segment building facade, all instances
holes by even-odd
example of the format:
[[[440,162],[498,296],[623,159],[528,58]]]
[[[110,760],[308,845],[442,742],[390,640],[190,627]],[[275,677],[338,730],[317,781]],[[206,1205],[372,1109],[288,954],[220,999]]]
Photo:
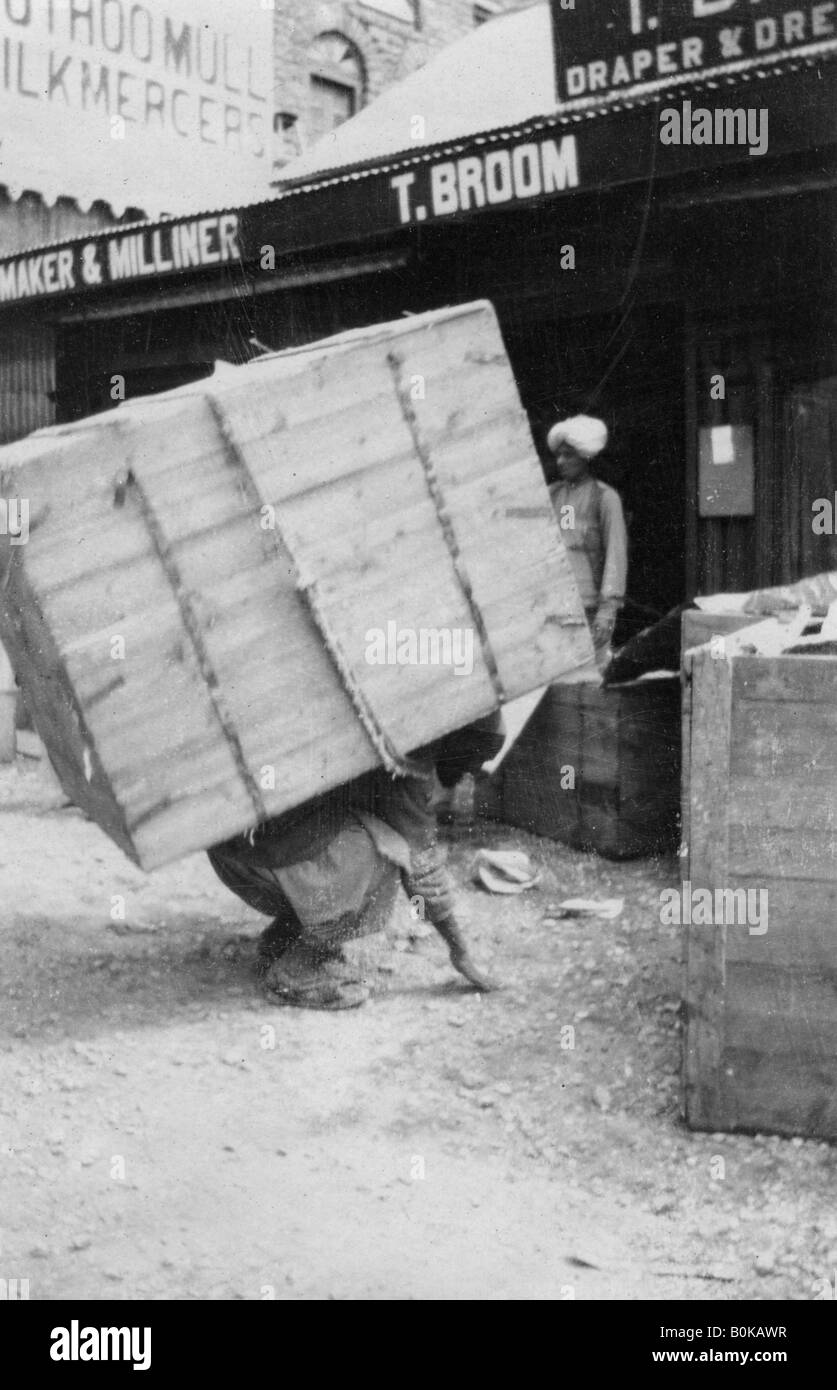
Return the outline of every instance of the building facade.
[[[277,175],[286,162],[463,34],[506,10],[522,8],[525,0],[353,0],[349,3],[306,0],[261,0],[261,9],[273,11],[274,85],[270,118],[273,169]],[[8,442],[66,416],[97,408],[110,374],[86,375],[80,386],[72,369],[74,346],[62,347],[73,327],[20,305],[18,312],[5,319],[0,347],[0,442]],[[135,224],[146,215],[141,207],[129,203],[118,214],[108,202],[98,199],[83,208],[70,192],[74,174],[74,127],[65,120],[61,140],[66,141],[67,195],[47,196],[35,177],[31,187],[11,187],[3,181],[3,166],[0,162],[0,259],[72,239],[93,238],[105,231]],[[141,331],[128,356],[137,379],[150,391],[169,379],[155,344],[145,341]],[[7,9],[0,13],[0,36],[7,45],[23,44]],[[22,88],[31,83],[25,48],[8,50],[17,53]],[[209,207],[235,204],[220,180]],[[81,3],[65,10],[68,24],[76,17],[79,23],[91,6]],[[69,363],[69,376],[55,369],[60,362]],[[112,52],[106,44],[98,56],[103,62]],[[246,332],[238,345],[246,353]]]
[[[273,0],[275,43],[275,153],[277,169],[429,59],[433,55],[477,26],[504,12],[525,7],[532,0],[406,0],[322,0]]]
[[[350,4],[307,0],[260,0],[260,9],[272,11],[273,85],[266,121],[272,168],[277,174],[287,162],[443,48],[488,19],[530,0],[352,0]],[[4,89],[17,85],[17,95],[31,99],[35,94],[38,58],[46,61],[51,78],[47,105],[56,122],[54,136],[66,174],[66,188],[46,190],[33,173],[31,184],[14,186],[0,160],[0,256],[134,222],[148,214],[140,198],[127,191],[127,205],[117,210],[101,197],[80,206],[76,189],[81,139],[56,74],[81,68],[79,98],[86,112],[101,105],[104,118],[116,120],[122,86],[128,91],[132,75],[117,69],[118,27],[98,34],[91,22],[89,34],[81,22],[95,11],[81,0],[72,6],[64,5],[67,33],[55,31],[55,47],[51,52],[22,24],[28,5],[0,11],[0,35],[6,55]],[[160,68],[179,78],[186,61],[182,30],[173,23],[168,48],[160,38]],[[132,13],[146,9],[116,0],[107,12],[117,16],[126,32]],[[229,205],[237,201],[221,183],[211,205]],[[27,124],[27,102],[22,100],[8,119]],[[88,57],[80,60],[71,50],[70,40],[79,45],[89,37]],[[194,51],[193,66],[208,61]],[[263,192],[268,197],[271,185],[268,172]]]
[[[583,411],[604,416],[612,430],[611,466],[629,513],[632,589],[641,619],[695,595],[781,583],[837,567],[837,534],[813,526],[819,504],[837,497],[837,360],[834,337],[837,125],[837,31],[827,34],[822,6],[812,6],[809,30],[781,25],[781,0],[765,0],[755,33],[761,42],[786,32],[788,41],[718,68],[709,33],[704,68],[555,106],[547,6],[499,19],[454,48],[444,50],[358,118],[364,130],[403,97],[402,117],[433,105],[451,70],[487,89],[467,128],[433,133],[423,146],[386,148],[296,180],[290,165],[280,196],[255,205],[57,243],[40,257],[0,257],[2,439],[18,438],[36,425],[79,418],[117,402],[209,375],[217,358],[233,362],[409,312],[485,298],[493,302],[537,443],[555,416]],[[770,150],[754,158],[746,144],[667,143],[658,139],[661,110],[687,97],[690,109],[725,105],[769,120]],[[510,90],[540,101],[531,76],[545,54],[542,104],[525,113]],[[317,22],[346,23],[359,5],[322,7]],[[662,43],[660,61],[695,52],[696,33],[686,32],[682,47]],[[419,33],[402,18],[405,64]],[[461,91],[449,114],[466,119]],[[310,30],[306,54],[328,32]],[[405,129],[401,119],[384,121],[388,135]]]

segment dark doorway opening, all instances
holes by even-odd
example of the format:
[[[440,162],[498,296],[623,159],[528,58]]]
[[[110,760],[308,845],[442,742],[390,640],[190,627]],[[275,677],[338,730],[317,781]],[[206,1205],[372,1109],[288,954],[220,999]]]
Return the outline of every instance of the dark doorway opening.
[[[635,307],[628,316],[603,315],[560,321],[553,319],[503,326],[507,347],[548,481],[552,481],[552,461],[545,444],[547,430],[558,418],[582,412],[603,418],[610,432],[609,444],[594,470],[621,494],[629,533],[628,603],[620,625],[620,641],[685,599],[685,421],[683,317],[674,306]]]

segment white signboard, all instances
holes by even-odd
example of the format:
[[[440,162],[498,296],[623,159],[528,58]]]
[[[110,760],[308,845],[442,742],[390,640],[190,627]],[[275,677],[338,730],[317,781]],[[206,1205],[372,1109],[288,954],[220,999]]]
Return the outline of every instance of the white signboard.
[[[39,192],[50,205],[59,195],[74,197],[85,210],[96,198],[107,201],[117,214],[136,206],[152,217],[235,205],[270,196],[272,99],[273,9],[251,0],[0,0],[0,181],[16,196],[25,189]]]

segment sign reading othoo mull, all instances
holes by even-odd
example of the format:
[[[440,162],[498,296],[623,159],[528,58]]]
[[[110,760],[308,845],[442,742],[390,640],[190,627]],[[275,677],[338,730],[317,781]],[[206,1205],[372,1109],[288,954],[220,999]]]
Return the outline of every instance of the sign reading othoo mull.
[[[0,0],[0,111],[2,182],[13,190],[35,189],[50,203],[65,194],[85,205],[102,198],[120,214],[126,207],[138,207],[151,217],[240,204],[268,196],[271,162],[273,10],[255,0],[144,0]]]

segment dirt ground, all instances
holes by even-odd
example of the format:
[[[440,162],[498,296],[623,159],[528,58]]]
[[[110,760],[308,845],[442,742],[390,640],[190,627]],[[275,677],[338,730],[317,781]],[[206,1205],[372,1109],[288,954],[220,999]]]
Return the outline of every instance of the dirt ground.
[[[814,1300],[837,1275],[836,1148],[804,1140],[689,1133],[679,1115],[680,932],[659,925],[659,889],[677,880],[675,862],[616,865],[499,827],[482,826],[450,847],[478,957],[505,983],[501,992],[482,998],[463,987],[435,934],[411,941],[407,910],[390,935],[357,945],[377,983],[374,1001],[355,1013],[325,1014],[290,1010],[263,996],[254,977],[255,939],[264,922],[222,888],[202,855],[144,876],[76,809],[66,807],[44,763],[28,756],[0,773],[0,1183],[3,1189],[0,1277],[30,1280],[30,1299],[721,1299]],[[519,898],[494,897],[468,884],[469,861],[479,845],[526,848],[543,873],[541,886]],[[550,905],[577,894],[625,897],[624,913],[614,921],[544,921]],[[111,916],[115,896],[125,899],[125,921]]]

